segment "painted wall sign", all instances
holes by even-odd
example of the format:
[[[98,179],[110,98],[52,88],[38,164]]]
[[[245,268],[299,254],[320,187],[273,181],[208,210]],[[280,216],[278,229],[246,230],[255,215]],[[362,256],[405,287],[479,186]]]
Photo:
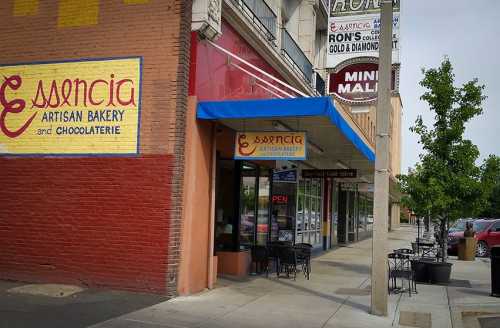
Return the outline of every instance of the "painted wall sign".
[[[353,104],[373,103],[377,100],[378,80],[378,62],[358,62],[344,66],[330,74],[329,92],[335,96],[338,100]],[[392,74],[391,89],[394,91],[396,87],[396,69],[392,68]]]
[[[333,68],[345,61],[353,58],[367,56],[378,56],[379,47],[380,25],[380,1],[366,0],[330,0],[330,11],[328,27],[327,64],[327,68]],[[392,63],[400,63],[399,52],[400,46],[399,42],[400,26],[400,8],[399,1],[395,1],[393,21]]]
[[[139,130],[141,83],[141,57],[128,58],[6,65],[0,66],[0,155],[50,155],[137,154],[139,150]]]
[[[305,178],[357,178],[357,169],[302,169],[302,177]]]
[[[293,169],[295,170],[290,170],[275,172],[273,174],[273,182],[281,182],[296,183],[297,181],[297,170]]]
[[[235,159],[275,160],[306,160],[306,132],[272,132],[237,132],[235,146]]]

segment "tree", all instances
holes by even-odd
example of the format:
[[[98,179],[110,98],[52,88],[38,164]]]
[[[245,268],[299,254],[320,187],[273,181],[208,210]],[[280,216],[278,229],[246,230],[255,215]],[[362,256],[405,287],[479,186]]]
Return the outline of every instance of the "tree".
[[[500,157],[494,155],[490,155],[483,163],[481,167],[482,174],[481,178],[481,182],[484,193],[484,207],[480,214],[481,217],[500,218]]]
[[[448,224],[461,217],[471,216],[478,212],[484,199],[481,186],[481,169],[474,164],[479,155],[478,149],[471,141],[464,138],[465,124],[473,118],[482,113],[482,103],[485,98],[483,94],[484,86],[478,84],[477,78],[458,87],[454,86],[454,75],[452,65],[446,57],[438,69],[423,70],[424,77],[420,84],[426,90],[420,98],[428,103],[431,111],[435,113],[435,121],[431,130],[425,125],[421,116],[417,118],[414,126],[409,130],[419,135],[421,144],[424,152],[420,156],[420,162],[408,174],[399,176],[401,188],[405,196],[402,201],[420,217],[429,216],[439,223],[441,232],[439,240],[441,248],[441,259],[446,262],[447,254],[447,240]]]

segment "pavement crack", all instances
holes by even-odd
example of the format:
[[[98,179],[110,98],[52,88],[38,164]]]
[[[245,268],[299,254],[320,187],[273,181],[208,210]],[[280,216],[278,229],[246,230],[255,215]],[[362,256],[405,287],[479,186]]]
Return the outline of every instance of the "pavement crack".
[[[454,328],[453,314],[452,310],[452,306],[450,300],[449,291],[448,287],[445,287],[446,295],[448,303],[448,306],[450,318],[450,326],[453,328]]]
[[[398,299],[396,305],[395,311],[394,313],[394,317],[391,326],[394,326],[398,317],[398,311],[400,308],[401,300],[403,295],[402,293],[398,295]],[[398,324],[399,326],[399,323]]]
[[[326,321],[322,324],[321,328],[324,328],[327,324],[340,310],[344,305],[350,301],[351,296],[347,296],[344,300],[332,315],[329,316]],[[370,278],[368,277],[359,284],[357,288],[361,288]]]

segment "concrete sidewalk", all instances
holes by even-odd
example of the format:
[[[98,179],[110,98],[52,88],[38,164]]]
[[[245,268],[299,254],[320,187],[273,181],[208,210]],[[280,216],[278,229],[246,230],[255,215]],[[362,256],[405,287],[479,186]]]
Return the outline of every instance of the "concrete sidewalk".
[[[204,328],[227,327],[324,327],[351,328],[397,327],[401,326],[426,327],[480,327],[477,317],[486,325],[489,321],[494,323],[493,327],[500,327],[500,323],[489,318],[500,312],[500,299],[489,296],[490,284],[489,259],[480,259],[470,263],[454,261],[452,277],[456,286],[418,285],[418,294],[410,297],[406,294],[391,294],[389,298],[389,317],[370,316],[370,284],[371,238],[348,247],[342,247],[313,259],[311,279],[307,281],[300,273],[295,281],[284,278],[278,279],[274,276],[249,278],[246,282],[220,280],[216,289],[192,296],[177,298],[92,326],[96,328],[127,327],[167,327],[174,328],[197,327]],[[389,249],[408,247],[417,234],[413,226],[404,226],[397,231],[390,233]]]

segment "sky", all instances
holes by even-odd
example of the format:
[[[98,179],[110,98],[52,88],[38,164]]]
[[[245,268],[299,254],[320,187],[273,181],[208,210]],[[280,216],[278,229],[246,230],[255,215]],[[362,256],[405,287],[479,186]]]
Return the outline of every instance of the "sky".
[[[456,86],[478,77],[480,83],[486,85],[485,94],[488,97],[484,103],[482,115],[473,119],[467,126],[465,137],[477,145],[480,151],[480,162],[490,154],[500,155],[500,0],[401,0],[401,28],[400,32],[401,54],[400,91],[403,103],[402,150],[402,171],[406,172],[409,167],[413,167],[418,160],[418,156],[421,151],[417,135],[409,131],[418,115],[422,115],[425,123],[431,126],[434,115],[430,112],[427,104],[419,99],[424,91],[419,85],[422,75],[421,69],[438,67],[446,54],[454,67]]]

